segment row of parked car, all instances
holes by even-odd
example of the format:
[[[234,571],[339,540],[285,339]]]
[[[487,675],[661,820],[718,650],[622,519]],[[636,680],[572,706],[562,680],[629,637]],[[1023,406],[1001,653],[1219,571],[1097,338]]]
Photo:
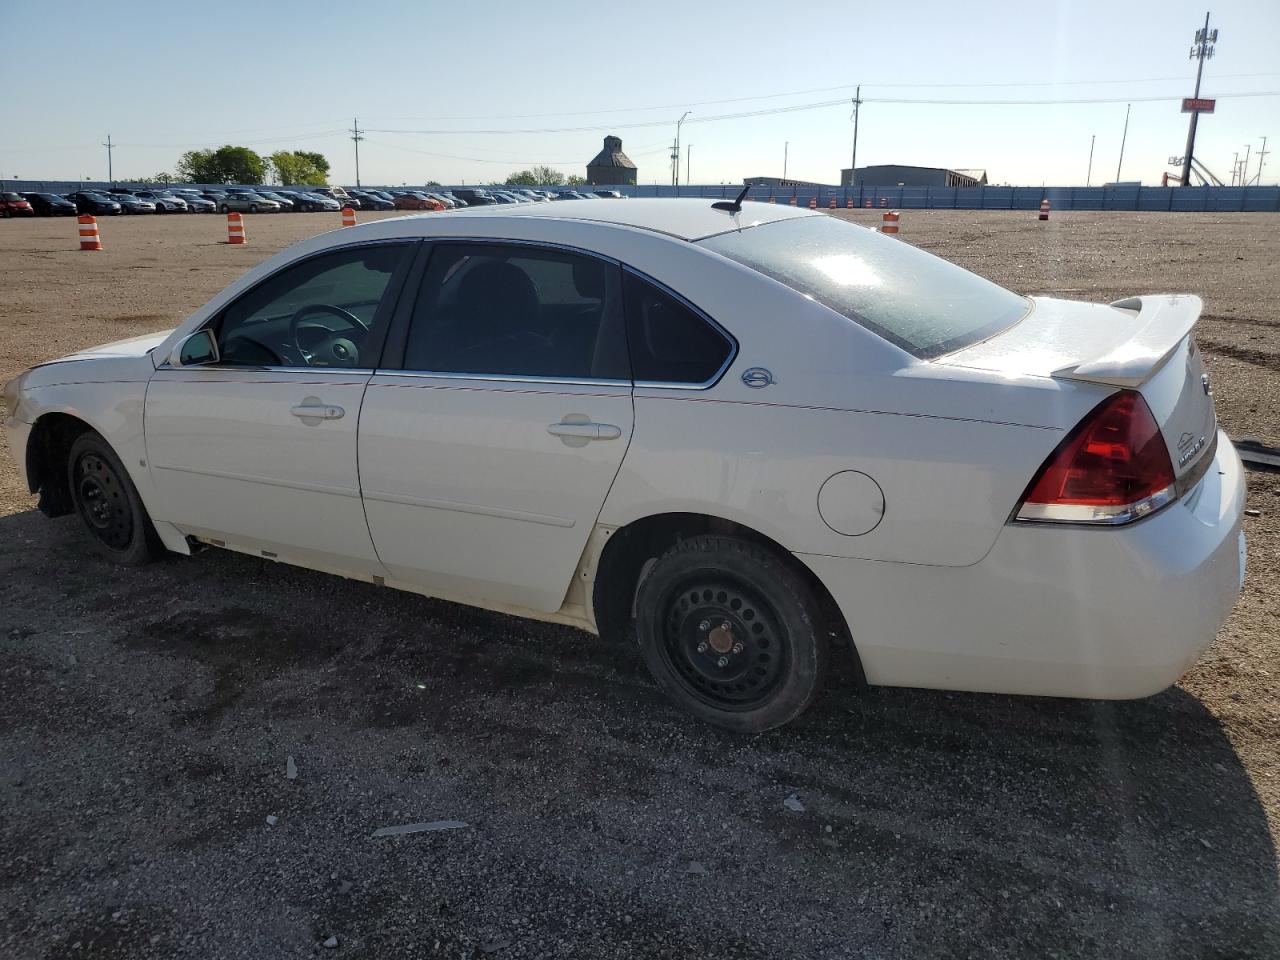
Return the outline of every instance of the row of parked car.
[[[345,189],[341,187],[277,188],[232,186],[221,189],[200,190],[193,188],[112,188],[108,190],[82,190],[63,195],[47,192],[0,192],[0,216],[107,215],[182,212],[334,212],[345,206],[367,210],[392,210],[443,211],[462,207],[575,199],[622,198],[618,191],[544,190],[523,187],[435,189]]]

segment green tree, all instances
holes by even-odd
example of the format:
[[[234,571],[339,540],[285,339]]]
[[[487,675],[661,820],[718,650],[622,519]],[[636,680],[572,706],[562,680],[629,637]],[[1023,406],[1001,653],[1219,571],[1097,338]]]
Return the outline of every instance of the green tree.
[[[178,175],[184,182],[203,183],[219,183],[223,182],[212,150],[192,150],[183,154],[178,161],[176,167]]]
[[[566,180],[566,184],[570,186],[585,185],[587,182],[586,178],[578,175],[569,175]]]
[[[328,161],[319,153],[303,151],[278,151],[270,156],[270,160],[282,185],[303,185],[320,186],[326,184],[329,167]]]
[[[176,175],[162,171],[153,175],[149,182],[160,184],[174,184],[182,182]]]
[[[566,182],[564,175],[548,166],[536,166],[531,169],[522,170],[510,174],[504,183],[523,186],[562,185]]]
[[[265,177],[267,165],[263,158],[247,147],[226,145],[216,150],[197,150],[185,152],[178,162],[177,169],[179,177],[186,181],[201,183],[222,183],[261,184]]]
[[[557,186],[564,185],[566,176],[553,168],[541,165],[533,167],[531,172],[535,178],[536,185],[548,185]]]
[[[443,185],[437,181],[431,180],[426,183],[426,187],[440,187]]]

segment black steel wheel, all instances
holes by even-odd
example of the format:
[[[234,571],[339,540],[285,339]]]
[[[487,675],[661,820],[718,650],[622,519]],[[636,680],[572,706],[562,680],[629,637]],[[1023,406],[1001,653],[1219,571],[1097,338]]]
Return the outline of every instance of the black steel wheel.
[[[731,537],[704,535],[686,539],[659,557],[637,590],[637,634],[648,668],[669,697],[682,708],[707,721],[740,732],[759,732],[780,726],[799,716],[810,705],[821,688],[826,669],[827,645],[816,597],[790,561],[767,546]]]
[[[101,554],[122,565],[136,565],[149,561],[163,552],[163,548],[136,490],[121,462],[102,437],[92,431],[79,436],[72,445],[68,462],[68,480],[74,502],[94,545]]]
[[[748,710],[768,701],[786,674],[787,653],[779,638],[781,631],[776,610],[749,586],[734,577],[707,573],[685,577],[667,596],[661,650],[671,669],[683,679],[691,694],[720,710]]]

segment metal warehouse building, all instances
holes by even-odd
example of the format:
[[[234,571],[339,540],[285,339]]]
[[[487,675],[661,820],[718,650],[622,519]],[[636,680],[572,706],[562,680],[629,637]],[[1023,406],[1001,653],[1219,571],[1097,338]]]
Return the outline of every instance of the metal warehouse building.
[[[855,172],[848,168],[842,168],[840,184],[844,186],[860,184],[882,186],[931,187],[967,187],[987,185],[986,171],[981,169],[951,169],[889,164],[857,168]],[[850,173],[857,173],[851,182]]]

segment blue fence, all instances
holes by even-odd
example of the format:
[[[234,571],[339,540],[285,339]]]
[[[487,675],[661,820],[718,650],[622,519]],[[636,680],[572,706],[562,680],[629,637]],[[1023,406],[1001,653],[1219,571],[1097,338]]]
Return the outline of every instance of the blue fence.
[[[833,199],[839,208],[889,207],[899,209],[1035,210],[1047,198],[1054,210],[1103,210],[1198,212],[1280,212],[1280,187],[1162,187],[1126,186],[1089,188],[1079,187],[908,187],[863,185],[850,187],[753,187],[747,197],[752,200],[788,203],[794,198],[799,206],[809,206],[811,198],[820,208],[828,208]],[[619,188],[633,196],[733,197],[742,189],[734,186],[643,186]]]
[[[833,199],[839,208],[889,207],[905,209],[1035,210],[1047,198],[1054,210],[1099,210],[1200,212],[1280,212],[1280,186],[1235,187],[1158,187],[1154,186],[1070,187],[909,187],[864,185],[858,186],[753,187],[748,196],[750,200],[789,203],[793,198],[798,206],[809,206],[812,199],[819,208],[829,208]],[[633,197],[687,197],[730,198],[736,196],[742,186],[726,185],[652,185],[597,187],[590,189],[612,189]],[[60,194],[85,189],[108,189],[106,182],[40,181],[0,181],[0,190],[56,192]],[[209,185],[182,185],[206,189]]]

